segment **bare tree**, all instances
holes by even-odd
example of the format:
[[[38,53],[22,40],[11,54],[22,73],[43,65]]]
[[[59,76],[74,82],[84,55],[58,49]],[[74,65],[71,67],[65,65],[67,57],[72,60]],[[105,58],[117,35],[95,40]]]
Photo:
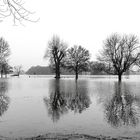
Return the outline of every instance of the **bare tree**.
[[[0,66],[1,78],[3,75],[4,71],[3,66],[8,63],[8,58],[10,54],[10,50],[9,45],[7,41],[5,41],[5,39],[1,37],[0,40]]]
[[[13,18],[14,24],[18,21],[20,23],[22,23],[23,19],[24,21],[28,21],[35,22],[39,20],[32,20],[30,19],[30,15],[33,14],[33,13],[26,9],[23,5],[24,3],[23,4],[22,0],[1,0],[0,3],[0,18],[4,18],[12,16]]]
[[[58,36],[53,36],[53,38],[51,40],[50,42],[49,40],[48,47],[45,53],[44,58],[48,58],[50,59],[50,63],[53,65],[54,63],[55,71],[55,76],[56,74],[55,78],[58,79],[60,78],[60,68],[63,60],[66,55],[66,51],[67,47],[66,43],[63,42],[63,40],[62,42]]]
[[[19,77],[23,70],[22,69],[22,65],[19,65],[14,67],[14,73],[16,73],[12,76],[18,76]]]
[[[67,54],[67,58],[65,63],[67,69],[68,68],[70,70],[75,72],[76,77],[75,77],[77,81],[78,77],[78,74],[83,71],[87,71],[88,70],[89,62],[88,60],[90,59],[89,51],[84,48],[80,46],[76,46],[75,44],[75,46],[69,49],[68,48]]]
[[[98,58],[101,61],[111,69],[113,69],[109,71],[113,73],[111,74],[117,74],[118,76],[119,81],[121,81],[122,74],[127,71],[131,68],[136,64],[137,64],[140,58],[140,49],[139,42],[137,36],[133,35],[125,35],[121,36],[117,34],[114,34],[105,40],[103,50]]]

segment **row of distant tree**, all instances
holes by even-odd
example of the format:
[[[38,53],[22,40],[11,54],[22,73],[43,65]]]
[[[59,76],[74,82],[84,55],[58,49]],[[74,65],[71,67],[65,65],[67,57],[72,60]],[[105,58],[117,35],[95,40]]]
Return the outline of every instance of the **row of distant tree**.
[[[51,40],[48,42],[48,46],[44,56],[44,58],[49,58],[51,67],[53,67],[55,71],[55,78],[58,79],[60,78],[60,70],[62,67],[67,69],[71,71],[74,71],[76,80],[78,79],[78,74],[84,71],[89,71],[87,70],[92,69],[93,71],[100,72],[110,74],[114,74],[118,75],[118,80],[121,81],[122,77],[123,74],[128,71],[134,68],[132,67],[135,66],[139,66],[140,62],[140,45],[137,36],[133,35],[122,35],[122,36],[116,33],[108,37],[103,43],[103,48],[101,52],[99,54],[97,58],[98,61],[94,62],[90,62],[90,54],[88,50],[83,47],[79,45],[75,45],[69,49],[68,46],[65,42],[61,41],[59,37],[57,36],[53,36]]]
[[[62,68],[66,69],[75,73],[75,77],[77,81],[79,73],[87,71],[93,71],[105,73],[110,74],[114,74],[118,75],[118,80],[121,81],[121,78],[124,73],[130,70],[135,66],[140,66],[140,47],[139,42],[137,36],[133,35],[124,35],[122,36],[118,34],[113,34],[104,41],[104,45],[102,50],[99,54],[97,58],[98,61],[94,62],[90,62],[90,54],[88,50],[83,47],[79,45],[75,45],[69,49],[68,46],[65,42],[61,41],[59,37],[57,36],[53,36],[53,38],[49,41],[48,46],[48,47],[45,53],[44,58],[49,58],[50,62],[50,66],[54,69],[55,73],[55,78],[58,79],[60,78],[61,68]],[[5,76],[9,73],[15,71],[15,75],[18,77],[22,70],[22,66],[17,66],[13,68],[9,65],[8,61],[10,54],[10,50],[8,42],[3,38],[0,38],[0,69],[1,77]]]

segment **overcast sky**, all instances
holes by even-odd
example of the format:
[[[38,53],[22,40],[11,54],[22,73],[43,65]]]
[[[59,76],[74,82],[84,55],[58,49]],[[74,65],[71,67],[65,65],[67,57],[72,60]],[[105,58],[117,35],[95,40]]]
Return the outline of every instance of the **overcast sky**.
[[[103,41],[111,34],[115,32],[122,34],[124,33],[129,34],[135,34],[140,38],[140,0],[24,0],[28,9],[32,11],[36,11],[36,14],[32,15],[32,18],[40,17],[40,21],[36,23],[24,22],[25,27],[20,25],[16,26],[13,26],[12,19],[9,18],[0,23],[0,36],[4,37],[9,43],[11,51],[10,64],[13,66],[22,64],[24,69],[27,70],[30,66],[43,65],[48,65],[47,61],[43,59],[44,54],[47,46],[48,41],[51,39],[54,34],[57,35],[71,47],[74,45],[81,45],[89,50],[91,54],[91,60],[95,60],[98,53],[101,49],[103,45]]]

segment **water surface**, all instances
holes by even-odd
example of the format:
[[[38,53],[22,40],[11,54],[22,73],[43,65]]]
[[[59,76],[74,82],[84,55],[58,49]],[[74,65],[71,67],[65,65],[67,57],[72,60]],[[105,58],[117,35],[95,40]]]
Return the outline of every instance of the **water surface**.
[[[49,77],[42,76],[40,77],[31,77],[23,76],[19,78],[0,79],[0,135],[9,137],[34,136],[41,134],[57,132],[58,133],[81,133],[93,135],[98,135],[127,136],[140,136],[140,80],[140,76],[129,76],[123,78],[123,82],[121,84],[117,82],[117,76],[96,76],[80,77],[77,83],[73,78],[64,76],[61,80],[56,80],[49,76]]]

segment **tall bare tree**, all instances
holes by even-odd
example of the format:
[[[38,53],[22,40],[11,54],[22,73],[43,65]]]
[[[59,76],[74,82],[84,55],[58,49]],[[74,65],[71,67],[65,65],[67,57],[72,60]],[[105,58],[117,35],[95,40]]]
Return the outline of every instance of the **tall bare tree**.
[[[75,44],[75,46],[69,49],[68,48],[67,54],[67,58],[65,63],[67,69],[68,68],[70,70],[75,72],[76,80],[78,79],[78,74],[83,71],[87,71],[88,70],[89,62],[88,60],[90,59],[89,51],[84,48],[80,46],[76,46]]]
[[[51,40],[50,42],[49,40],[48,47],[45,53],[44,58],[48,58],[50,59],[50,63],[53,65],[54,63],[55,75],[56,75],[55,78],[58,79],[60,78],[60,68],[63,60],[66,55],[67,45],[67,44],[60,40],[61,39],[57,36],[53,36]]]
[[[111,72],[112,70],[112,74],[117,74],[118,76],[119,81],[121,81],[122,77],[122,74],[127,71],[131,68],[136,64],[139,62],[140,58],[140,49],[139,42],[137,36],[133,35],[125,35],[121,36],[117,34],[114,34],[105,40],[103,50],[98,58],[100,61],[104,62],[104,64],[109,66],[111,70],[112,69],[114,69],[109,71]]]
[[[32,20],[30,19],[30,15],[33,14],[33,13],[26,9],[23,5],[24,4],[22,0],[1,0],[0,3],[0,18],[1,18],[5,19],[4,18],[12,16],[13,18],[14,23],[16,23],[18,21],[20,23],[22,23],[23,19],[24,21],[28,21],[35,22],[39,20]]]
[[[1,78],[3,75],[4,71],[3,67],[4,69],[4,65],[8,63],[8,58],[10,54],[10,50],[9,45],[7,41],[5,41],[5,39],[1,37],[0,40],[0,66]]]

